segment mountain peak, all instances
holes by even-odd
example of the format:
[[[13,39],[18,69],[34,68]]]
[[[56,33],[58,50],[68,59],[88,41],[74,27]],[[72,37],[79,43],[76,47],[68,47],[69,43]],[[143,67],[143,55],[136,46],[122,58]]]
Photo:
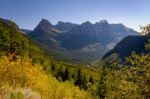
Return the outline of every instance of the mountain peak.
[[[88,26],[86,25],[90,26],[93,24],[89,21],[87,21],[83,23],[80,25],[85,25]]]
[[[98,28],[101,29],[99,28],[104,28],[108,29],[109,25],[110,24],[106,21],[108,20],[102,20],[100,21],[95,23],[94,25]]]
[[[50,33],[48,34],[58,33],[59,31],[55,28],[56,27],[52,25],[48,20],[44,19],[42,19],[34,30],[32,34],[35,33],[40,33],[38,34],[43,33]]]
[[[39,24],[39,25],[43,25],[54,26],[50,23],[52,22],[50,22],[46,19],[42,19]]]
[[[34,29],[38,29],[36,28],[41,29],[48,29],[48,30],[54,27],[48,20],[44,19],[42,19],[39,23],[37,27]]]
[[[50,22],[46,19],[42,19],[41,22]]]
[[[101,20],[100,23],[108,23],[108,21],[106,20]]]
[[[82,24],[93,24],[89,21],[87,21]]]
[[[101,20],[101,21],[94,23],[97,24],[109,24],[107,20]]]

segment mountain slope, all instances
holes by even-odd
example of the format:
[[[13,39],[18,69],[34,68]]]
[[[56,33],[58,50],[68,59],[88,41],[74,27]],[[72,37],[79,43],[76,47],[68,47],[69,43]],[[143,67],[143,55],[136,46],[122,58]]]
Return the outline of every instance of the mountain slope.
[[[137,32],[130,28],[129,28],[122,24],[110,24],[111,29],[114,33],[119,41],[123,38],[127,36],[128,35],[137,35]]]
[[[19,29],[19,27],[15,22],[5,19],[0,18],[0,21],[9,26],[12,26],[18,29]]]
[[[32,32],[32,30],[26,29],[20,29],[23,33],[24,34],[26,35]]]
[[[93,25],[89,22],[86,22],[82,24],[81,25],[74,28],[69,31],[70,32],[65,33],[65,35],[63,35],[62,46],[68,49],[78,49],[83,48],[83,47],[93,43],[99,40],[98,39],[96,36],[96,34],[97,36],[96,31]]]
[[[133,51],[137,53],[138,54],[143,53],[141,52],[145,52],[145,44],[148,43],[148,37],[146,36],[128,36],[126,37],[117,44],[113,49],[106,53],[103,57],[103,59],[112,58],[117,58],[113,56],[116,55],[117,55],[119,59],[120,59],[124,60],[126,56],[127,57],[131,55]]]

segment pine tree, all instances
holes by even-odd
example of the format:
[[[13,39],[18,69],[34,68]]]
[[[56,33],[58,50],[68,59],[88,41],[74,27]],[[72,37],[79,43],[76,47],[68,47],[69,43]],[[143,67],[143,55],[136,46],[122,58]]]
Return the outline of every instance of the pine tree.
[[[64,74],[65,76],[65,80],[69,80],[70,79],[70,75],[69,70],[67,67]]]
[[[89,82],[93,84],[94,82],[93,76],[91,74],[89,81]]]
[[[81,89],[82,87],[83,89],[82,82],[82,78],[81,71],[82,70],[78,69],[77,77],[75,83],[75,85],[79,85]]]

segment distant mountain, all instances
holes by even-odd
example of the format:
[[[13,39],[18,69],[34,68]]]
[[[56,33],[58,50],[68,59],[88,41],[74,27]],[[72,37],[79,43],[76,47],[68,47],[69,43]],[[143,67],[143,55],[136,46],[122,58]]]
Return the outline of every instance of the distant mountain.
[[[23,33],[24,34],[26,35],[32,32],[32,30],[26,29],[20,29]]]
[[[103,58],[104,60],[110,58],[108,59],[113,59],[117,58],[122,60],[126,59],[124,58],[127,57],[131,55],[133,51],[137,53],[138,54],[143,53],[141,52],[145,52],[145,44],[148,43],[148,37],[144,36],[128,36],[126,37],[122,40],[111,50],[105,54]]]
[[[59,21],[55,26],[56,28],[62,32],[66,32],[71,30],[73,28],[77,26],[78,26],[78,24],[74,24],[69,22],[65,22]]]
[[[94,25],[89,22],[88,21],[84,23],[76,27],[75,27],[66,33],[60,36],[62,36],[61,42],[62,40],[62,46],[68,49],[79,49],[89,45],[90,44],[97,42],[100,38],[96,35],[98,35],[96,31]]]
[[[42,45],[45,46],[49,47],[54,48],[58,45],[60,44],[58,44],[59,42],[55,40],[55,38],[60,32],[61,31],[57,30],[58,29],[47,20],[46,19],[42,19],[35,29],[30,33],[27,35],[29,36],[33,39],[35,40]]]
[[[137,32],[132,29],[127,27],[124,25],[120,23],[121,24],[110,24],[111,28],[111,29],[114,33],[119,41],[123,38],[127,36],[128,35],[137,35]]]
[[[103,21],[97,22],[94,24],[93,24],[88,21],[82,24],[75,27],[69,31],[64,34],[60,35],[61,40],[60,41],[62,42],[62,46],[68,49],[79,49],[92,44],[95,43],[101,43],[102,45],[106,45],[108,47],[113,45],[119,41],[126,36],[131,35],[137,35],[137,32],[133,30],[128,28],[121,24],[110,24],[105,20],[101,20]]]
[[[56,25],[52,25],[48,20],[44,19],[42,19],[38,25],[32,32],[28,34],[31,38],[38,42],[47,53],[48,54],[55,56],[55,57],[73,61],[83,62],[84,61],[85,63],[100,58],[109,50],[116,44],[118,43],[120,39],[124,38],[125,36],[132,35],[137,35],[137,32],[121,24],[110,24],[105,20],[103,20],[94,24],[93,24],[88,21],[83,23],[79,25],[67,22],[58,22],[58,24]]]
[[[94,25],[94,26],[99,34],[100,34],[101,39],[102,38],[101,42],[105,42],[103,43],[106,44],[115,43],[119,41],[116,39],[116,36],[114,31],[112,31],[110,24],[106,21],[108,20],[101,20],[100,22],[96,22]]]
[[[46,35],[52,37],[53,37],[57,35],[58,32],[59,34],[59,30],[56,29],[48,20],[44,19],[43,18],[34,30],[32,30],[34,31],[29,34],[33,37],[36,37],[43,36],[44,33],[46,37]]]

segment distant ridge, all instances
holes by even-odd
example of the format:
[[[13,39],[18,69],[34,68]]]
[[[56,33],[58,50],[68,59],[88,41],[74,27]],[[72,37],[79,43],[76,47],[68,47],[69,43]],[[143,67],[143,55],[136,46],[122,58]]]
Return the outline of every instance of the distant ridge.
[[[65,22],[59,21],[55,26],[57,29],[63,32],[66,32],[79,25],[77,24],[76,24],[69,22]]]
[[[103,57],[103,59],[112,58],[110,57],[115,58],[117,58],[112,56],[114,54],[115,54],[120,58],[118,59],[124,60],[126,56],[127,57],[131,55],[133,51],[137,53],[137,54],[141,54],[142,52],[146,52],[145,48],[145,44],[148,43],[148,37],[146,36],[128,36],[126,37],[117,44],[113,49],[106,53]]]

